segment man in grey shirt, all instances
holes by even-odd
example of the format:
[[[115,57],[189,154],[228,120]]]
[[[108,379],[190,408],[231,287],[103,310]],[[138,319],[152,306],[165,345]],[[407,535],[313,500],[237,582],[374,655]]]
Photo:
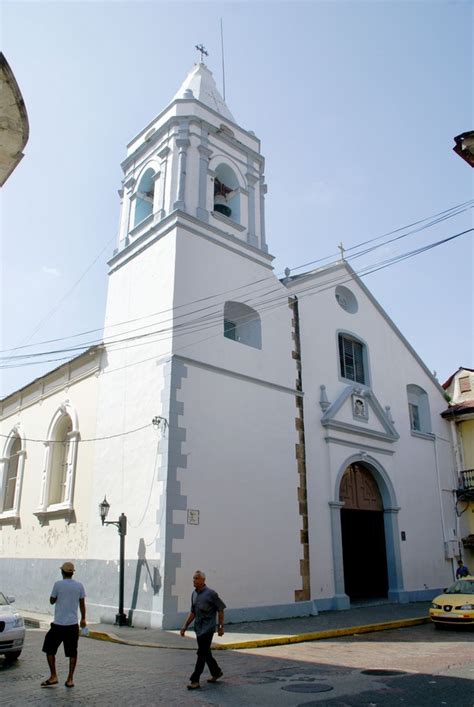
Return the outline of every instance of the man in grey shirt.
[[[44,639],[43,650],[46,654],[48,665],[50,669],[50,677],[41,683],[41,687],[48,687],[59,684],[56,669],[56,654],[59,647],[63,642],[65,655],[69,659],[69,672],[65,684],[68,688],[74,687],[73,676],[77,661],[77,651],[79,634],[78,617],[78,608],[80,609],[81,617],[80,626],[85,629],[86,625],[85,590],[83,584],[71,578],[76,570],[71,562],[64,562],[60,569],[63,579],[54,583],[49,602],[55,606],[54,619],[49,630]]]
[[[190,679],[190,683],[187,687],[191,690],[200,688],[200,677],[207,662],[211,675],[208,683],[214,683],[224,674],[211,653],[211,645],[216,626],[216,612],[218,616],[218,636],[224,636],[224,610],[226,606],[215,591],[206,586],[205,581],[206,577],[203,571],[197,570],[193,576],[194,590],[192,594],[190,612],[180,632],[183,637],[189,625],[194,621],[194,625],[198,646],[196,665]]]

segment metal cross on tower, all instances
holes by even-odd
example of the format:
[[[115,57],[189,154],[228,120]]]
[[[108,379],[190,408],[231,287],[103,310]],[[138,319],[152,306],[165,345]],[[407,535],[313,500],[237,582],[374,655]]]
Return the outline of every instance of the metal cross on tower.
[[[345,249],[343,245],[342,240],[341,242],[338,246],[339,251],[340,249],[341,256],[341,260],[343,260],[345,259],[344,256]]]
[[[195,45],[195,47],[201,54],[200,63],[204,63],[203,60],[203,55],[208,56],[208,53],[202,43],[199,45]]]

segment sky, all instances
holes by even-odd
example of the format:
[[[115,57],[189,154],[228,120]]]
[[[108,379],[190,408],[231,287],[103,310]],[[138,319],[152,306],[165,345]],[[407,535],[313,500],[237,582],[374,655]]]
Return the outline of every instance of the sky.
[[[395,235],[417,230],[392,244],[381,238],[379,250],[348,262],[358,271],[472,228],[473,170],[452,151],[455,136],[473,128],[473,3],[461,0],[312,2],[106,2],[1,1],[1,48],[17,79],[29,115],[30,135],[23,159],[1,192],[1,396],[6,395],[58,365],[10,357],[42,350],[41,342],[93,330],[100,341],[107,293],[107,262],[116,246],[123,161],[127,143],[166,107],[198,58],[195,45],[203,42],[209,54],[206,63],[222,88],[221,18],[224,32],[226,103],[239,124],[259,136],[266,161],[266,233],[276,275],[310,262],[327,263],[337,258],[339,242],[347,249],[401,228]],[[473,232],[364,276],[364,282],[441,383],[460,366],[473,367]],[[455,216],[421,230],[404,228],[462,204]],[[32,348],[8,351],[27,344]]]

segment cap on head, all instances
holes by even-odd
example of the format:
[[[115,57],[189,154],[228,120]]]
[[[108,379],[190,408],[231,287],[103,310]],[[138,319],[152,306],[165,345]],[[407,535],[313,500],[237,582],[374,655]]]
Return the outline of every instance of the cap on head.
[[[75,572],[75,568],[72,562],[64,562],[62,566],[60,568],[64,573],[71,574]]]

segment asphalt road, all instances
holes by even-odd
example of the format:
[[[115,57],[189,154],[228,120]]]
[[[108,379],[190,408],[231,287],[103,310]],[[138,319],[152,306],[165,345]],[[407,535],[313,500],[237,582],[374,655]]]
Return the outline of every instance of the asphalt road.
[[[185,688],[194,663],[194,654],[189,651],[133,647],[81,638],[75,688],[69,690],[64,687],[67,663],[62,653],[58,653],[59,685],[53,688],[40,688],[40,682],[48,675],[45,658],[41,651],[44,630],[28,630],[25,649],[17,664],[9,666],[0,657],[0,699],[3,707],[30,705],[132,705],[136,707],[158,705],[220,705],[232,707],[251,706],[300,706],[377,707],[381,705],[403,705],[407,707],[450,705],[458,707],[474,707],[474,631],[435,631],[431,624],[378,633],[284,646],[238,651],[218,651],[216,656],[224,672],[224,680],[212,686],[206,683],[207,673],[203,677],[200,690],[192,693]]]

